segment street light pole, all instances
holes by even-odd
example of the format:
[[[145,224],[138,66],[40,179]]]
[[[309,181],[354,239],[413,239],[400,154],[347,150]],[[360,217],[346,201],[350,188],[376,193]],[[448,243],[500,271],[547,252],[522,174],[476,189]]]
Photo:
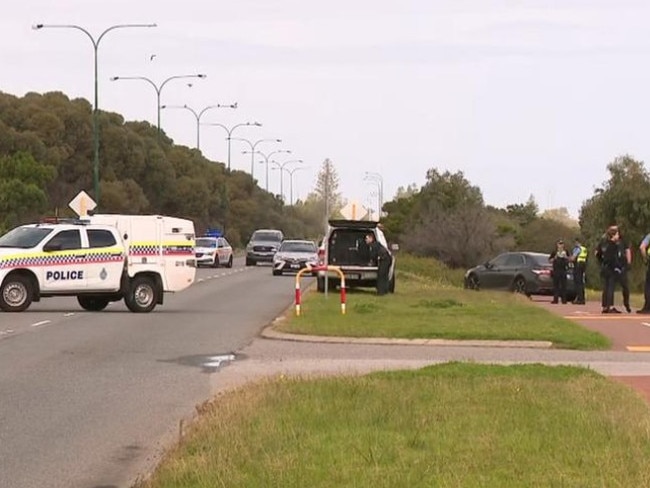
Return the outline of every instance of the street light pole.
[[[256,121],[254,122],[249,122],[237,124],[230,128],[222,124],[218,123],[204,123],[204,125],[208,125],[220,127],[227,131],[228,136],[227,138],[228,142],[227,165],[229,171],[231,167],[231,136],[234,130],[239,127],[244,126],[256,126],[261,128],[262,124]]]
[[[46,28],[67,28],[79,30],[85,34],[90,40],[93,46],[94,52],[94,105],[92,121],[93,129],[93,149],[94,153],[93,168],[93,177],[94,195],[97,205],[99,206],[100,195],[99,184],[99,138],[98,115],[98,53],[99,43],[107,33],[115,29],[130,28],[158,27],[154,22],[153,24],[120,24],[111,26],[106,29],[95,39],[89,31],[79,25],[69,24],[37,24],[31,27],[35,30],[40,30]]]
[[[304,166],[300,166],[291,169],[285,168],[281,169],[289,174],[290,178],[290,205],[293,206],[293,176],[296,171],[308,169]],[[278,168],[272,168],[274,170]]]
[[[263,158],[264,156],[266,167],[266,181],[265,188],[268,193],[269,172],[268,174],[269,168],[269,159],[273,154],[284,153],[290,154],[292,152],[289,150],[277,150],[270,153],[266,154],[260,151],[254,151],[253,154],[260,154]],[[249,151],[245,151],[242,153],[247,154],[248,152]]]
[[[147,82],[153,87],[156,92],[157,98],[157,126],[158,134],[160,137],[161,127],[161,91],[168,82],[175,79],[196,78],[204,79],[208,76],[204,74],[193,74],[189,75],[175,75],[167,78],[159,85],[158,85],[148,77],[140,76],[131,76],[127,77],[119,76],[115,76],[110,78],[111,81],[128,80],[139,80]]]
[[[234,103],[227,105],[223,105],[219,104],[207,106],[197,113],[194,109],[190,107],[186,104],[181,106],[182,105],[162,105],[160,109],[186,109],[191,112],[194,116],[196,120],[196,146],[200,151],[200,120],[204,113],[211,109],[216,108],[228,108],[237,109],[237,102]]]
[[[296,159],[292,160],[289,160],[282,163],[278,163],[277,161],[271,161],[271,163],[276,165],[276,167],[280,169],[280,193],[282,201],[284,201],[283,184],[283,172],[285,168],[286,165],[294,163],[303,163],[303,159]]]
[[[251,148],[251,151],[243,151],[243,154],[251,153],[251,177],[255,176],[254,175],[254,162],[256,151],[257,145],[263,142],[277,142],[279,143],[283,141],[280,139],[262,139],[258,140],[254,143],[247,139],[243,138],[232,138],[235,140],[242,141],[248,143]]]
[[[383,200],[384,202],[383,195],[383,178],[381,174],[374,172],[365,172],[364,180],[375,181],[378,185],[378,219],[381,219],[382,214]]]

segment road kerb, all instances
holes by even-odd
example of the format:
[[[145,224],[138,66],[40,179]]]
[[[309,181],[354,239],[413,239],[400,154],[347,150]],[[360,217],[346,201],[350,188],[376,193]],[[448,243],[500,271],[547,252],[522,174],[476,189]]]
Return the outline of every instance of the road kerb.
[[[292,334],[278,331],[274,329],[273,325],[269,325],[262,330],[261,335],[264,338],[269,339],[300,342],[365,344],[374,345],[404,345],[427,346],[485,347],[504,348],[519,348],[548,349],[552,347],[553,343],[549,341],[505,340],[462,340],[440,339],[416,339],[396,338],[374,337],[356,337],[322,336],[299,334]]]

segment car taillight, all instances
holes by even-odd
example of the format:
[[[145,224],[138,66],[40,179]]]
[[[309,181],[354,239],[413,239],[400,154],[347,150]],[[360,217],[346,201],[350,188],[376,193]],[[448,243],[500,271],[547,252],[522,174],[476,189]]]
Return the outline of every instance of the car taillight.
[[[531,271],[537,275],[549,275],[551,274],[551,270],[549,269],[534,269]]]

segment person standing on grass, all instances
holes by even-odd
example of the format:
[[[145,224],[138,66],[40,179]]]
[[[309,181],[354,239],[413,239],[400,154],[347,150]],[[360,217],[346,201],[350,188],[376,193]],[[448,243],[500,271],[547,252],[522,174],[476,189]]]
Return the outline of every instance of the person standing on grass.
[[[650,247],[649,249],[650,241],[650,233],[648,233],[643,239],[639,247],[641,254],[642,259],[646,267],[645,281],[644,286],[644,303],[643,307],[639,310],[637,310],[637,313],[644,314],[650,314]]]
[[[370,258],[372,263],[377,265],[378,269],[377,274],[377,295],[386,295],[389,291],[389,275],[392,257],[386,248],[380,243],[376,239],[374,234],[370,233],[365,236],[365,241],[369,248],[370,252]]]
[[[562,304],[567,304],[567,293],[566,289],[567,281],[567,274],[570,255],[564,247],[564,241],[560,238],[556,243],[556,249],[550,253],[549,260],[553,265],[552,273],[553,285],[553,299],[551,303],[557,304],[560,299]]]
[[[600,244],[597,250],[597,256],[601,266],[601,276],[603,280],[602,313],[622,313],[614,307],[614,295],[617,282],[621,286],[624,306],[627,312],[631,313],[630,302],[630,294],[627,271],[631,263],[631,250],[628,244],[622,237],[618,226],[613,225],[608,228],[606,233],[606,237]]]
[[[573,303],[576,304],[583,305],[586,303],[585,298],[585,279],[586,265],[588,254],[588,249],[582,243],[580,238],[576,237],[574,240],[574,246],[571,257],[571,261],[573,262],[573,275],[576,294],[576,297]]]

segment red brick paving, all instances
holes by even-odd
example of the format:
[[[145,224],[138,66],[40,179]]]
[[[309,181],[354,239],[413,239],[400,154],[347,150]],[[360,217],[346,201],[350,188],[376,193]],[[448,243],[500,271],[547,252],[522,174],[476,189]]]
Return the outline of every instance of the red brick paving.
[[[533,301],[544,308],[564,317],[568,317],[587,328],[601,333],[611,339],[613,350],[628,351],[627,346],[650,346],[650,325],[644,325],[644,323],[650,324],[650,315],[644,315],[636,314],[634,309],[628,314],[621,306],[616,307],[623,312],[619,314],[602,314],[600,303],[595,301],[589,302],[585,305],[563,304],[551,304],[550,299],[535,297]]]
[[[551,304],[549,299],[534,297],[533,302],[563,317],[568,317],[587,328],[601,333],[612,340],[612,350],[628,351],[628,346],[650,346],[650,315],[644,315],[636,314],[634,308],[630,314],[624,311],[623,307],[617,306],[623,313],[619,314],[602,314],[600,302],[589,302],[585,305],[563,304]],[[610,376],[610,378],[632,387],[650,404],[650,376]]]

